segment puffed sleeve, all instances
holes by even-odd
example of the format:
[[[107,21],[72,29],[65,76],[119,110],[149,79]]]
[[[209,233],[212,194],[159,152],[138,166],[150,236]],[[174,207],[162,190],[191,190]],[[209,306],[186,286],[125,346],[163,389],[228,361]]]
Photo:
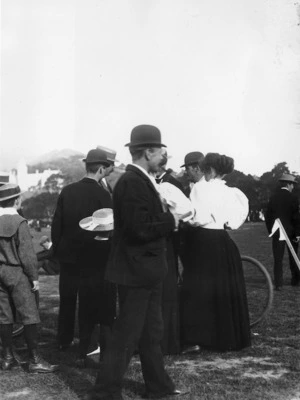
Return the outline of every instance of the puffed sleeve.
[[[229,192],[229,201],[230,207],[228,207],[228,212],[227,219],[229,228],[234,229],[238,229],[245,221],[248,215],[249,211],[249,202],[247,197],[242,191],[237,188],[228,188]]]
[[[163,182],[156,187],[160,195],[163,200],[167,205],[169,210],[172,214],[176,214],[180,216],[187,215],[187,220],[194,216],[194,210],[193,206],[191,202],[183,193],[179,188],[172,184],[168,182]]]
[[[216,198],[212,192],[212,188],[210,184],[201,182],[194,185],[191,192],[190,197],[191,202],[194,209],[195,213],[193,220],[189,221],[191,225],[196,226],[202,226],[204,227],[210,223],[215,222],[215,218],[212,212],[212,204]]]

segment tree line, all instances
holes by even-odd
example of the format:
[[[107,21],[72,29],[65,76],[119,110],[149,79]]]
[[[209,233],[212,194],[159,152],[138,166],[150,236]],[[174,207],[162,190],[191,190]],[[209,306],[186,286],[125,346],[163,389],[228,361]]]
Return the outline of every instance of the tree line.
[[[54,161],[32,167],[34,170],[38,169],[42,170],[47,168],[54,169],[59,169],[61,173],[51,175],[46,182],[44,187],[39,186],[31,190],[23,203],[23,214],[29,220],[39,220],[42,225],[47,225],[51,224],[52,217],[54,212],[58,196],[62,188],[66,185],[82,178],[85,172],[81,157],[74,155],[67,159]],[[278,181],[283,173],[292,173],[289,168],[286,162],[280,162],[274,166],[272,170],[264,173],[259,178],[236,170],[224,178],[230,187],[236,187],[243,191],[249,200],[249,204],[251,220],[256,220],[259,214],[265,210],[269,197],[278,185]],[[117,180],[124,170],[125,166],[121,164],[107,179],[113,188]],[[189,184],[185,172],[177,173],[172,171],[173,175],[185,186]],[[296,195],[300,198],[300,185],[296,185],[295,190]],[[300,177],[297,175],[297,182],[300,183]]]

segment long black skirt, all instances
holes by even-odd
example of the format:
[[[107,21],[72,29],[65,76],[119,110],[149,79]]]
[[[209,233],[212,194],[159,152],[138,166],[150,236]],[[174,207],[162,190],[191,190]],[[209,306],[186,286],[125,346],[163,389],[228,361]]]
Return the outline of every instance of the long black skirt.
[[[238,350],[251,345],[251,339],[248,309],[242,263],[239,251],[236,245],[225,230],[215,230],[200,228],[192,228],[188,234],[185,247],[183,282],[181,297],[183,339],[185,344],[195,344],[215,350],[221,351]]]

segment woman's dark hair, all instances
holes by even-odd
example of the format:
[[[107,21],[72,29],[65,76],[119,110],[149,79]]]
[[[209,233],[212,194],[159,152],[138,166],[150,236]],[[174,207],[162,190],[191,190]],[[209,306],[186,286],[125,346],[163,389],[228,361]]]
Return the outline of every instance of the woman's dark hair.
[[[211,168],[214,168],[217,174],[220,175],[228,174],[234,171],[234,162],[233,158],[217,153],[207,153],[203,161],[202,166],[204,172],[209,172]]]

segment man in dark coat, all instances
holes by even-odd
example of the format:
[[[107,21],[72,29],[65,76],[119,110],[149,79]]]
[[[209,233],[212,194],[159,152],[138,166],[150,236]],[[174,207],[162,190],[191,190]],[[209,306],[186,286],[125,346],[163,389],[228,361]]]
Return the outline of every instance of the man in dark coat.
[[[271,197],[268,204],[265,217],[266,226],[270,234],[276,218],[279,218],[289,238],[297,255],[298,245],[300,237],[300,225],[299,202],[297,197],[292,192],[296,181],[295,177],[289,174],[283,174],[279,181],[280,183],[280,187]],[[279,232],[277,231],[273,236],[272,241],[272,245],[274,261],[274,282],[276,290],[280,290],[283,284],[283,268],[282,264],[283,260],[285,245],[286,245],[285,241],[279,240]],[[300,272],[289,249],[288,248],[289,257],[289,261],[292,279],[291,280],[291,285],[296,286],[300,284]]]
[[[101,251],[96,259],[94,247],[98,245],[107,247],[108,244],[98,243],[94,239],[95,235],[80,228],[79,223],[82,219],[91,216],[94,211],[103,208],[112,208],[112,202],[109,193],[98,184],[99,180],[104,177],[109,164],[106,153],[100,149],[89,150],[87,157],[83,160],[86,166],[86,176],[81,180],[64,187],[58,199],[56,210],[53,218],[51,235],[53,246],[53,253],[60,263],[60,279],[59,283],[60,303],[58,326],[58,342],[61,350],[68,348],[72,343],[74,336],[75,316],[77,297],[79,292],[79,331],[81,345],[80,354],[81,360],[85,356],[84,352],[89,332],[93,327],[86,320],[87,316],[86,309],[91,301],[86,294],[95,292],[86,288],[84,284],[89,281],[94,282],[93,275],[99,269],[105,270],[109,248]],[[82,295],[80,297],[79,288]],[[96,303],[95,298],[92,303]]]
[[[113,198],[114,220],[114,232],[111,252],[106,275],[109,280],[119,285],[120,312],[114,324],[111,343],[104,355],[104,360],[94,387],[86,399],[121,400],[123,378],[134,351],[138,347],[146,390],[145,396],[151,398],[161,397],[168,395],[181,394],[175,389],[172,381],[164,368],[163,357],[160,344],[163,334],[163,324],[161,310],[161,300],[162,282],[167,272],[166,247],[166,236],[173,231],[178,223],[171,213],[163,212],[162,204],[156,190],[154,177],[149,175],[156,173],[162,158],[162,147],[160,131],[156,127],[148,125],[142,125],[134,128],[131,133],[131,141],[128,145],[132,156],[133,164],[128,165],[125,172],[118,181],[114,189]]]

